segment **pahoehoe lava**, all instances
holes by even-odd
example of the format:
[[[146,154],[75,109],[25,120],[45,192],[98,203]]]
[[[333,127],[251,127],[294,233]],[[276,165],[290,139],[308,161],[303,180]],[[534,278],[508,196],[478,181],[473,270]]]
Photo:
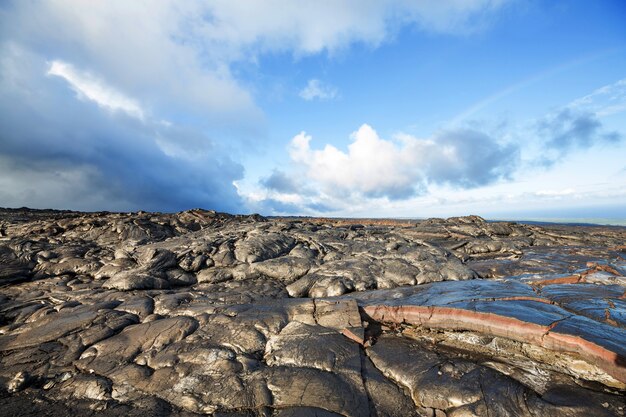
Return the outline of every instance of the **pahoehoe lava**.
[[[48,210],[0,209],[0,415],[194,416],[470,416],[624,416],[626,412],[626,227],[527,225],[508,222],[488,222],[476,216],[414,221],[283,218],[233,215],[197,209],[178,213],[88,213]]]

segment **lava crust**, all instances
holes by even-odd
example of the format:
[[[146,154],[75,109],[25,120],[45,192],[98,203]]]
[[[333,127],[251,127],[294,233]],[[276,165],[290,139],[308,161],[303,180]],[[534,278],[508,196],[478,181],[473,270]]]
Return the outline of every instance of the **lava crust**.
[[[0,415],[195,416],[448,416],[625,416],[626,408],[626,229],[620,227],[536,225],[486,221],[476,216],[415,221],[284,218],[232,215],[199,209],[178,213],[87,213],[48,210],[0,209]]]

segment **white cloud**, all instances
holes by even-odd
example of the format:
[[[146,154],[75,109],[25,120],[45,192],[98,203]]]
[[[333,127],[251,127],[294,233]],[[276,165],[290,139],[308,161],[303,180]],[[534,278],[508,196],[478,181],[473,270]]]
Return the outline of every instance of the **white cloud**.
[[[421,29],[434,32],[455,33],[471,31],[481,26],[483,18],[501,7],[508,0],[449,0],[409,2],[398,0],[350,0],[340,1],[324,0],[312,2],[293,2],[281,0],[271,0],[240,2],[228,0],[217,0],[201,5],[197,3],[185,3],[179,8],[196,9],[187,16],[197,16],[189,20],[191,31],[209,41],[228,49],[232,57],[244,49],[250,53],[249,46],[253,45],[258,50],[290,50],[298,54],[309,54],[340,49],[354,42],[363,42],[376,45],[387,39],[398,26],[414,24]]]
[[[386,197],[392,199],[405,199],[420,193],[430,184],[448,184],[469,188],[493,182],[508,175],[514,168],[518,153],[517,147],[501,144],[482,133],[468,130],[444,131],[429,139],[419,139],[406,134],[398,134],[394,140],[383,140],[371,126],[364,124],[351,135],[352,142],[346,153],[328,144],[321,150],[312,150],[310,144],[312,137],[303,132],[294,137],[289,146],[290,157],[296,163],[306,168],[306,174],[312,182],[318,185],[324,193],[337,196],[354,194],[369,197]]]
[[[608,116],[626,111],[626,79],[622,79],[614,83],[607,85],[597,89],[591,93],[570,103],[569,107],[576,109],[594,113],[599,117]]]
[[[310,179],[320,184],[326,192],[357,193],[372,195],[380,193],[401,194],[409,195],[415,192],[415,186],[421,184],[421,177],[417,164],[410,164],[410,154],[391,142],[380,139],[375,131],[369,125],[364,125],[351,135],[352,142],[348,147],[348,153],[344,152],[331,145],[327,145],[321,150],[311,150],[310,145],[311,138],[303,132],[293,138],[289,149],[291,158],[297,163],[307,167]]]
[[[202,1],[187,0],[137,1],[114,0],[98,2],[86,2],[79,0],[49,0],[36,3],[17,1],[1,15],[4,36],[9,35],[15,41],[36,48],[44,46],[46,51],[68,60],[67,52],[80,56],[82,62],[89,62],[106,80],[114,80],[120,89],[132,93],[150,94],[157,88],[170,99],[184,99],[213,110],[251,106],[251,97],[233,76],[229,67],[232,62],[252,59],[261,53],[276,51],[304,55],[337,50],[358,42],[377,45],[388,39],[402,26],[414,25],[421,29],[436,32],[464,32],[480,24],[482,18],[499,9],[506,0],[449,0],[410,2],[394,0],[363,0],[300,2],[277,0],[261,0],[242,2],[228,0]]]
[[[67,81],[80,98],[85,98],[93,101],[103,108],[114,111],[123,111],[129,115],[143,120],[144,116],[144,112],[138,102],[128,97],[109,86],[101,80],[86,72],[77,70],[73,65],[59,60],[53,60],[46,74],[60,77]]]
[[[535,194],[536,196],[545,197],[560,197],[572,195],[576,192],[576,190],[572,188],[566,188],[568,189],[558,190],[541,190],[536,192]]]
[[[259,55],[270,52],[285,52],[298,56],[337,51],[357,42],[375,46],[389,39],[403,26],[413,25],[423,30],[450,33],[465,32],[481,26],[484,19],[500,9],[505,0],[450,0],[411,2],[392,0],[290,2],[282,0],[260,0],[244,2],[217,0],[209,2],[193,0],[132,1],[118,0],[87,2],[76,0],[45,0],[38,2],[13,1],[11,5],[0,10],[0,36],[51,60],[71,62],[83,71],[97,74],[100,78],[148,108],[157,117],[168,117],[166,111],[181,115],[218,133],[238,131],[241,137],[262,137],[265,127],[263,114],[256,104],[248,84],[239,79],[232,71],[233,64],[254,61]]]
[[[254,102],[251,94],[232,74],[230,69],[231,57],[218,47],[211,48],[211,39],[193,36],[187,23],[202,16],[208,17],[206,7],[202,2],[161,1],[157,2],[140,1],[132,2],[116,0],[101,2],[85,2],[73,0],[54,0],[35,3],[16,2],[0,14],[2,37],[51,61],[69,62],[80,69],[80,75],[97,74],[99,80],[115,86],[116,90],[148,107],[155,116],[168,118],[170,113],[185,114],[186,119],[209,126],[225,127],[240,126],[252,130],[262,123],[262,114]]]
[[[324,100],[330,100],[334,99],[338,96],[338,92],[336,88],[332,86],[326,84],[317,79],[311,79],[304,88],[300,91],[299,96],[305,100],[310,101],[315,99]]]

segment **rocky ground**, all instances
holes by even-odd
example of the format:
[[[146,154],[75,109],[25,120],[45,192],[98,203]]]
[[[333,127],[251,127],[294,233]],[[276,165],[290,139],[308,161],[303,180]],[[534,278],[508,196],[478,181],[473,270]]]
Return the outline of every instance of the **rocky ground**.
[[[477,216],[409,222],[312,219],[268,219],[258,216],[236,216],[200,210],[171,214],[145,213],[88,213],[2,209],[0,215],[0,415],[189,416],[437,416],[624,416],[626,412],[626,229],[606,227],[538,226],[486,222]]]

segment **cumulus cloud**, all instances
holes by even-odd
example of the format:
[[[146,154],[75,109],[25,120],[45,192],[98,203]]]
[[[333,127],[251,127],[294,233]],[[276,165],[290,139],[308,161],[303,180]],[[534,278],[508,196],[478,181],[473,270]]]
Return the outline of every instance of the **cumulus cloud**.
[[[337,89],[329,85],[325,84],[320,81],[316,79],[311,79],[304,88],[300,91],[299,96],[305,100],[310,101],[315,99],[322,100],[331,100],[337,97],[338,93]]]
[[[288,149],[293,161],[305,167],[308,179],[317,184],[324,193],[335,196],[348,195],[360,195],[372,198],[405,199],[424,192],[429,184],[445,184],[467,188],[485,185],[507,177],[514,170],[519,150],[513,145],[503,144],[483,133],[471,130],[455,130],[443,131],[428,139],[419,139],[406,134],[398,134],[394,141],[381,138],[373,128],[365,124],[351,135],[352,142],[346,153],[329,144],[320,150],[311,149],[311,138],[304,131],[293,138]]]

